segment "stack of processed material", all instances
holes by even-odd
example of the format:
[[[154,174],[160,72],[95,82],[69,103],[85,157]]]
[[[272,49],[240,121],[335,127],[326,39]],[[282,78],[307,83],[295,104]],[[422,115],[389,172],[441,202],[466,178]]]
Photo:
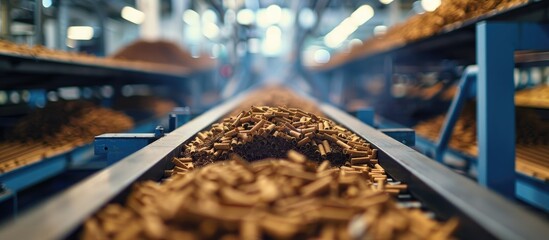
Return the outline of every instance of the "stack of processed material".
[[[124,59],[104,58],[98,57],[84,53],[68,52],[57,50],[49,49],[43,46],[32,46],[18,44],[0,39],[0,53],[17,55],[30,58],[59,61],[63,61],[71,63],[87,64],[96,66],[115,67],[127,69],[132,69],[140,71],[149,71],[176,74],[187,74],[189,70],[174,65],[148,62],[123,60]]]
[[[373,54],[406,44],[407,43],[432,36],[442,31],[459,25],[465,21],[477,18],[483,15],[496,11],[500,11],[520,5],[529,2],[526,0],[445,0],[434,12],[427,12],[413,16],[403,23],[397,24],[390,28],[385,35],[367,40],[363,44],[352,49],[349,54],[341,54],[337,55],[324,67],[328,67],[340,65],[346,61]]]
[[[326,118],[295,108],[259,106],[252,106],[249,110],[241,112],[235,116],[223,119],[220,123],[213,124],[209,130],[197,133],[197,138],[188,144],[183,155],[192,158],[195,165],[201,166],[211,163],[228,159],[231,154],[235,153],[247,160],[252,161],[270,157],[282,158],[290,150],[295,150],[305,155],[310,159],[319,162],[325,159],[329,159],[332,165],[340,166],[344,164],[357,163],[365,163],[377,157],[377,150],[371,148],[370,144],[366,142],[355,134]]]
[[[0,173],[9,171],[14,169],[60,153],[93,140],[95,136],[109,132],[120,132],[128,130],[133,127],[133,120],[123,113],[100,107],[88,102],[60,102],[48,104],[45,108],[37,110],[20,121],[14,128],[12,132],[8,137],[9,141],[0,143]]]
[[[332,167],[328,160],[318,164],[291,150],[287,159],[267,159],[250,163],[233,156],[230,161],[219,162],[195,169],[190,159],[180,158],[173,159],[177,167],[168,173],[172,176],[161,183],[149,181],[136,184],[125,205],[110,204],[85,223],[81,239],[356,239],[449,239],[458,224],[454,219],[443,224],[430,219],[419,210],[410,210],[398,207],[386,192],[396,192],[406,189],[406,185],[386,183],[383,169],[377,164],[365,163],[348,167]]]
[[[151,63],[167,65],[179,68],[183,71],[211,69],[215,66],[215,61],[211,58],[202,56],[196,58],[176,44],[170,41],[161,40],[155,41],[138,40],[126,46],[111,56],[111,59],[115,59],[145,63]]]
[[[322,116],[322,114],[314,102],[305,99],[286,87],[280,86],[268,86],[260,89],[249,94],[240,106],[236,107],[234,111],[229,114],[229,116],[237,115],[241,112],[249,109],[253,106],[280,106],[292,108],[298,108],[305,112],[309,112],[318,116]]]
[[[515,95],[515,104],[518,106],[528,107],[543,108],[549,108],[549,85],[542,85],[536,87],[519,91]]]
[[[542,120],[536,112],[530,109],[517,108],[516,111],[516,169],[520,172],[549,182],[549,150],[549,122]],[[464,152],[472,156],[478,156],[478,148],[476,135],[477,131],[476,116],[475,108],[469,104],[463,111],[457,121],[450,140],[449,146],[454,149]],[[433,141],[437,141],[446,117],[442,115],[426,121],[422,122],[415,126],[415,129],[418,134],[427,138]]]

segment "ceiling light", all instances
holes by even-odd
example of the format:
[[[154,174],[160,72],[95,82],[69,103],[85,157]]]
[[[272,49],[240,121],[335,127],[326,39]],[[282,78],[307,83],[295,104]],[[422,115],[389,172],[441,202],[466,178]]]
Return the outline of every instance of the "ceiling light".
[[[145,18],[145,14],[142,12],[132,7],[126,6],[122,9],[121,14],[122,18],[123,18],[126,20],[136,24],[142,24]]]
[[[430,12],[435,11],[441,4],[441,0],[421,0],[421,5],[424,10]]]
[[[72,26],[67,29],[67,38],[74,40],[89,40],[93,38],[94,34],[94,30],[92,27],[88,26]]]

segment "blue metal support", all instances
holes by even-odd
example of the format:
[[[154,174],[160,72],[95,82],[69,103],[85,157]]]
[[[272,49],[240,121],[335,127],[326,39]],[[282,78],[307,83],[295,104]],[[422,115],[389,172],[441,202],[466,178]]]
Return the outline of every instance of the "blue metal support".
[[[476,95],[474,87],[476,80],[478,71],[478,67],[474,66],[468,66],[465,70],[461,78],[456,95],[453,100],[449,109],[443,126],[436,144],[435,153],[435,157],[437,161],[443,163],[444,159],[445,152],[448,147],[448,144],[451,138],[454,127],[458,119],[464,104],[466,100]]]
[[[366,124],[371,125],[369,126],[375,127],[374,124],[374,117],[375,113],[373,108],[369,107],[365,108],[362,108],[357,110],[356,113],[356,117],[361,121]]]
[[[169,130],[170,132],[190,121],[191,117],[191,113],[189,107],[177,107],[170,113],[169,118]]]
[[[520,50],[542,50],[549,49],[549,25],[530,23],[516,23],[488,22],[484,21],[476,24],[477,36],[476,42],[477,62],[479,67],[477,120],[478,128],[477,132],[479,145],[478,168],[478,179],[480,183],[512,199],[515,195],[515,117],[514,94],[515,89],[513,75],[514,63],[514,52]]]
[[[381,132],[390,137],[408,146],[414,146],[415,144],[415,130],[408,128],[391,128],[389,129],[379,129]]]
[[[479,183],[509,198],[515,198],[515,154],[514,83],[513,78],[515,41],[518,30],[517,24],[507,23],[501,23],[479,22],[477,26],[477,63],[479,67],[478,83],[477,132],[479,149],[478,162],[478,179]]]
[[[162,127],[157,127],[154,133],[127,133],[103,134],[95,137],[94,144],[94,149],[95,155],[102,156],[106,161],[108,165],[116,162],[155,141],[164,135]]]

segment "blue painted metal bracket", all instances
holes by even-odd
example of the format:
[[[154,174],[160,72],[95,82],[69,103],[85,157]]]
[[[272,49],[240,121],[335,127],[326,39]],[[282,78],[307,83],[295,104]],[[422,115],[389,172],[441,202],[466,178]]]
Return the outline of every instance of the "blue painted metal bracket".
[[[415,136],[415,130],[408,128],[392,128],[388,129],[380,129],[378,130],[390,137],[408,146],[414,146],[416,137]]]
[[[11,198],[13,196],[13,192],[9,189],[3,184],[0,183],[0,202],[4,201],[3,200]]]
[[[176,107],[169,115],[169,130],[170,132],[190,121],[191,117],[191,112],[189,107]]]
[[[116,162],[125,157],[137,151],[160,138],[160,137],[164,136],[163,127],[157,127],[154,133],[125,133],[103,134],[95,137],[94,144],[94,149],[95,155],[104,157],[108,165]]]
[[[454,127],[458,119],[463,107],[463,105],[466,101],[472,97],[476,96],[476,89],[474,89],[476,82],[478,70],[478,67],[474,66],[468,66],[463,73],[459,83],[458,89],[449,109],[443,126],[436,144],[434,158],[439,162],[443,163],[446,150],[448,148],[448,144],[451,138]]]
[[[479,183],[500,193],[510,198],[515,198],[515,124],[514,87],[513,70],[515,65],[514,58],[515,51],[524,50],[536,51],[549,49],[549,24],[496,22],[482,21],[476,25],[477,37],[476,42],[477,62],[479,69],[478,81],[477,134],[479,146],[478,167],[478,179]]]
[[[547,212],[549,212],[549,186],[546,182],[524,175],[520,173],[517,173],[517,180],[515,185],[516,189],[517,198],[530,204],[534,206],[542,209]]]
[[[374,124],[374,119],[375,113],[373,108],[362,108],[356,111],[356,117],[361,121],[366,124],[371,125],[369,126],[375,127]]]
[[[378,129],[383,133],[392,138],[408,146],[414,146],[416,137],[415,136],[415,130],[408,128],[396,127],[398,128],[392,128]],[[374,119],[375,117],[375,113],[373,108],[363,108],[356,111],[356,117],[362,122],[372,127],[375,127]]]

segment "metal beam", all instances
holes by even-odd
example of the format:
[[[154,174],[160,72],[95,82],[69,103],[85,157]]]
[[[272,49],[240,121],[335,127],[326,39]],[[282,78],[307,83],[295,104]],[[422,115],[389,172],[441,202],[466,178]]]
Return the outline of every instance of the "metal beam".
[[[435,157],[437,161],[443,163],[444,161],[444,156],[453,132],[456,123],[461,113],[464,104],[471,96],[471,89],[475,83],[478,71],[478,67],[474,66],[470,66],[465,69],[460,80],[458,89],[449,109],[443,126],[436,144],[435,153]]]
[[[515,195],[515,130],[514,81],[513,77],[515,41],[518,31],[517,24],[481,22],[477,26],[477,62],[479,69],[477,84],[477,134],[479,150],[478,159],[478,179],[479,183],[509,198],[513,199]]]

